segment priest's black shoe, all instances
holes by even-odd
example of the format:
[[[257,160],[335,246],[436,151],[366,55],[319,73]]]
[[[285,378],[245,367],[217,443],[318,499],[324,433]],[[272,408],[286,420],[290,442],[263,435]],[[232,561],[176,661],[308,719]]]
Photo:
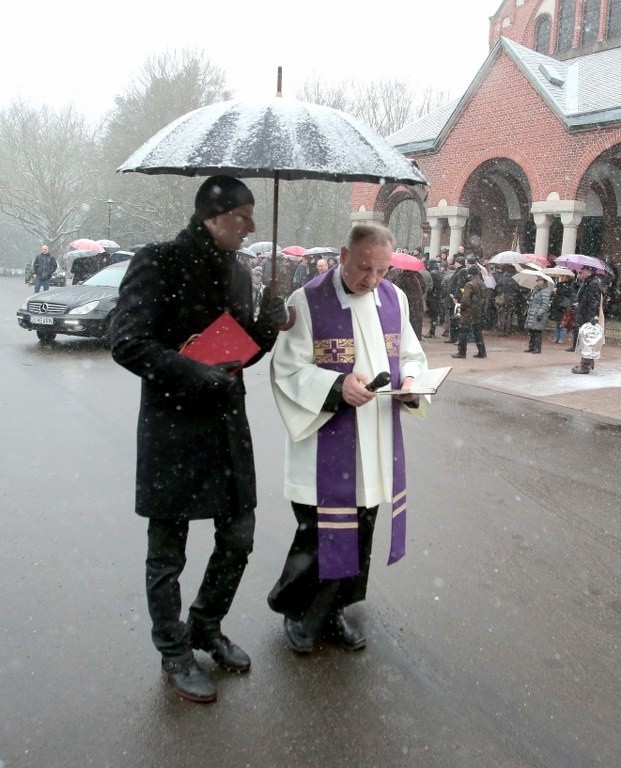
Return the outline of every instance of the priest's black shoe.
[[[314,640],[305,630],[302,622],[285,616],[284,623],[285,634],[292,649],[298,653],[303,654],[307,654],[313,652],[314,648]]]
[[[228,637],[220,633],[209,638],[197,638],[193,636],[192,646],[205,651],[210,654],[215,662],[223,669],[229,672],[242,673],[248,671],[251,665],[250,657],[238,646],[230,641]]]
[[[339,611],[330,617],[324,629],[324,639],[329,642],[342,648],[347,650],[354,651],[360,650],[366,647],[366,639],[362,633],[355,627],[348,623],[342,611]]]
[[[207,674],[201,670],[192,654],[181,657],[162,658],[162,671],[179,696],[188,700],[200,703],[207,703],[215,701],[217,697],[217,690],[214,684]]]

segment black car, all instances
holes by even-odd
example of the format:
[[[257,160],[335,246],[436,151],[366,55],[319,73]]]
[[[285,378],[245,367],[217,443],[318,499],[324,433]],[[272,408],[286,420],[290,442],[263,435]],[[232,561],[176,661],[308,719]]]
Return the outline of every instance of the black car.
[[[129,264],[129,259],[106,267],[79,285],[68,286],[58,290],[42,291],[29,297],[17,312],[18,324],[29,331],[34,330],[42,343],[49,343],[59,334],[84,337],[108,338],[111,316],[118,300],[119,286]]]

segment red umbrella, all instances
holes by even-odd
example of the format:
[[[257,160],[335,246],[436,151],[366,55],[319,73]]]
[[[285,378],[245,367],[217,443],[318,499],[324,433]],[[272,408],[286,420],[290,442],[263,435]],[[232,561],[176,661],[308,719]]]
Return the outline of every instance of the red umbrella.
[[[86,250],[93,251],[96,253],[104,253],[105,249],[97,242],[91,239],[86,238],[82,238],[77,240],[70,243],[71,246],[77,250]]]
[[[399,269],[418,272],[424,270],[425,266],[424,262],[420,259],[407,253],[399,252],[393,252],[390,262],[391,266]]]
[[[549,262],[546,258],[533,254],[522,254],[523,258],[527,261],[534,262],[546,267],[550,266]]]
[[[290,245],[283,249],[283,253],[287,255],[301,257],[304,253],[306,249],[300,246],[296,245]]]

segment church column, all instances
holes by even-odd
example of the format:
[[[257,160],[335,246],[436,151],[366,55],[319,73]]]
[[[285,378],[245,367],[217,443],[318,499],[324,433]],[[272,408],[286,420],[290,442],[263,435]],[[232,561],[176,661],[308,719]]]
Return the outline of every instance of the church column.
[[[373,224],[384,225],[384,213],[376,211],[368,211],[362,206],[358,211],[354,211],[350,213],[350,218],[352,227],[358,224]]]
[[[440,253],[442,231],[444,227],[444,218],[429,216],[427,218],[431,231],[429,250],[429,257],[433,259],[437,258]]]
[[[561,213],[560,217],[564,228],[561,250],[561,254],[574,254],[575,252],[577,237],[577,229],[583,219],[583,214],[575,211],[573,212]]]
[[[465,227],[469,214],[469,209],[460,207],[460,212],[449,216],[448,219],[449,225],[451,229],[449,245],[449,254],[453,254],[457,252],[459,246],[463,244],[463,235]]]
[[[550,229],[554,217],[552,214],[544,213],[534,213],[534,220],[536,227],[536,236],[534,254],[547,259],[548,253]]]

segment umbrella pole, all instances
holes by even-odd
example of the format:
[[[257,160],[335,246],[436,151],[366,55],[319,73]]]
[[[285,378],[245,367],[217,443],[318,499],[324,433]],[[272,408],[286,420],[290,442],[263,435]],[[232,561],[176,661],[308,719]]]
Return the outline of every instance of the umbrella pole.
[[[279,184],[279,176],[278,171],[275,171],[274,180],[273,211],[273,229],[272,252],[271,256],[272,260],[272,272],[269,290],[271,298],[278,296],[278,285],[276,273],[276,268],[277,262],[276,251],[278,224]],[[296,314],[294,308],[288,308],[288,318],[286,323],[278,328],[283,331],[289,330],[294,325]]]
[[[276,256],[278,221],[279,189],[279,175],[278,171],[275,171],[274,180],[273,203],[273,228],[272,251],[271,257],[272,259],[272,264],[270,288],[270,293],[272,296],[276,296],[278,291],[276,272],[276,267],[277,263]]]

